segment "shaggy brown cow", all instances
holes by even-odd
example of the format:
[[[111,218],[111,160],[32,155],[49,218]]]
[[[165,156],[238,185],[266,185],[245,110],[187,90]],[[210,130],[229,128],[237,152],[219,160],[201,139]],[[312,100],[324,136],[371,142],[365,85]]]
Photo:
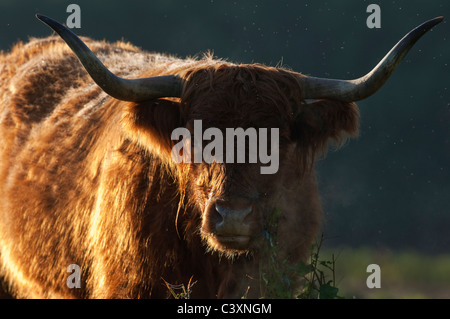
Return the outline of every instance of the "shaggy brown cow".
[[[309,246],[317,234],[321,218],[321,208],[313,167],[315,155],[325,150],[330,139],[340,143],[348,136],[356,136],[358,129],[358,109],[353,102],[369,96],[380,87],[413,44],[443,18],[430,20],[409,33],[370,74],[359,79],[350,81],[313,78],[285,69],[257,65],[237,65],[207,56],[202,59],[180,59],[164,55],[147,53],[127,43],[119,42],[112,44],[83,39],[92,50],[116,76],[112,74],[72,32],[49,18],[37,16],[60,34],[86,67],[87,73],[65,43],[54,36],[17,44],[10,52],[0,56],[0,194],[0,274],[12,296],[27,298],[63,298],[78,297],[101,298],[163,298],[171,296],[163,281],[173,284],[187,284],[191,278],[196,282],[191,297],[221,297],[260,296],[259,271],[264,237],[276,235],[279,260],[295,263],[306,258]],[[279,170],[274,174],[261,175],[260,168],[263,163],[174,163],[170,154],[175,142],[171,138],[172,131],[180,126],[193,130],[194,120],[202,120],[203,128],[279,128]],[[69,288],[67,267],[72,264],[80,265],[81,288]],[[274,224],[273,211],[281,212]]]

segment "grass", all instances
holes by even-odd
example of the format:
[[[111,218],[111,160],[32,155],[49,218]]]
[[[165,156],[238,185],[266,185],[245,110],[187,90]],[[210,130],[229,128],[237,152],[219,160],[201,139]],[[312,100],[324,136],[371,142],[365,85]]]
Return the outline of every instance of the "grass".
[[[336,281],[339,286],[341,294],[347,298],[443,298],[450,298],[450,255],[428,255],[412,251],[404,251],[396,252],[389,250],[378,250],[366,247],[367,248],[342,248],[322,249],[322,258],[330,258],[326,256],[335,255],[339,266],[335,273]],[[379,264],[381,272],[381,288],[369,289],[366,284],[366,280],[370,273],[365,272],[368,264]]]
[[[171,284],[164,280],[164,283],[174,299],[190,299],[191,297],[192,288],[195,284],[197,282],[192,282],[193,278],[194,277],[191,277],[187,285],[182,284],[176,285]]]

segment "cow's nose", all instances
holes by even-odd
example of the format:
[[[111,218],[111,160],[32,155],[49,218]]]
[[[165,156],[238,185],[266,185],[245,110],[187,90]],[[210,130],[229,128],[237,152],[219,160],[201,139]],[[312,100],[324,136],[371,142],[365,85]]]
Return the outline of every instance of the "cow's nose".
[[[215,208],[216,212],[219,214],[220,218],[218,218],[215,226],[217,233],[222,234],[238,234],[243,232],[246,233],[248,226],[248,221],[245,219],[252,213],[252,206],[242,207],[237,208],[233,207],[226,206],[216,203]]]

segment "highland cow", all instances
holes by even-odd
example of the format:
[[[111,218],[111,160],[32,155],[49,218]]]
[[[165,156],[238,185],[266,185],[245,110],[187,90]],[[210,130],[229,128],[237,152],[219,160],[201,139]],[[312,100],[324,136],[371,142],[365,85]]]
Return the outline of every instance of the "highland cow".
[[[423,34],[443,19],[438,17],[423,24],[404,37],[369,74],[356,80],[333,80],[305,76],[290,70],[256,64],[238,65],[208,56],[197,59],[183,59],[143,51],[125,42],[111,43],[80,39],[62,25],[44,16],[37,16],[61,36],[65,42],[54,36],[17,44],[10,52],[0,55],[0,137],[0,274],[5,289],[16,298],[165,298],[171,295],[165,283],[185,285],[193,281],[192,297],[219,298],[260,297],[260,265],[265,262],[261,253],[265,240],[276,232],[277,258],[292,263],[303,261],[308,257],[308,248],[319,231],[322,215],[314,169],[314,160],[327,149],[330,140],[339,144],[358,133],[359,113],[354,102],[370,96],[384,83],[406,53]],[[202,120],[202,129],[215,128],[223,132],[228,128],[278,128],[279,168],[275,174],[261,174],[260,169],[264,163],[192,162],[174,162],[170,154],[177,141],[171,139],[171,132],[180,127],[193,132],[194,120]],[[67,286],[67,266],[76,264],[80,267],[81,288]],[[273,211],[279,212],[274,223]]]

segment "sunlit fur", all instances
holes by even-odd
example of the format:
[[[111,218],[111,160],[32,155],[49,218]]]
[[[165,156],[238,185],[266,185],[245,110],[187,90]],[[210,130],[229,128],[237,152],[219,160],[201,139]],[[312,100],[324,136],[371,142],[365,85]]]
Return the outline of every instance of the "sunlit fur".
[[[107,96],[90,78],[66,44],[54,37],[17,44],[9,53],[0,55],[0,206],[0,274],[11,295],[24,298],[165,298],[171,296],[163,280],[171,284],[187,284],[193,277],[192,297],[216,298],[244,296],[249,286],[248,297],[259,297],[259,253],[262,231],[267,228],[267,218],[275,208],[282,212],[277,229],[279,247],[278,258],[294,262],[306,259],[309,246],[320,229],[321,209],[313,168],[314,157],[326,150],[330,138],[340,144],[347,136],[356,136],[358,129],[358,110],[353,103],[323,100],[308,104],[303,101],[296,73],[286,69],[254,65],[237,65],[207,56],[197,59],[180,59],[164,55],[148,53],[124,42],[112,44],[82,38],[111,71],[122,77],[132,78],[175,73],[186,81],[181,99],[171,98],[136,103],[119,101]],[[173,164],[170,155],[172,130],[178,127],[190,127],[195,119],[202,119],[204,128],[280,128],[280,168],[275,175],[260,175],[259,164]],[[207,234],[211,223],[207,207],[211,197],[233,201],[238,197],[250,198],[255,208],[251,217],[252,243],[245,249],[229,249]],[[70,263],[81,266],[81,289],[69,289],[66,283]]]

